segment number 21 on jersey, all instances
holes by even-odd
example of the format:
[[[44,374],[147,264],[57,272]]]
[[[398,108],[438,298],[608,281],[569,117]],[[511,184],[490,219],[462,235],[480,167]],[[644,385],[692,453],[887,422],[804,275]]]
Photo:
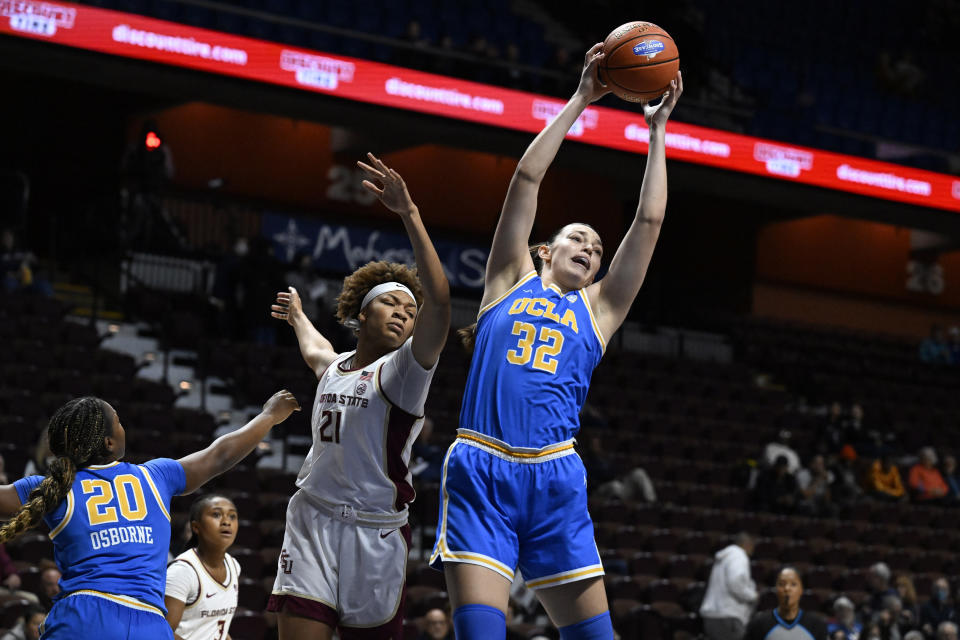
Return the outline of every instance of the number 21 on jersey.
[[[545,326],[541,327],[538,335],[536,325],[515,320],[511,333],[519,337],[517,348],[508,350],[506,358],[508,362],[515,365],[523,366],[532,361],[533,368],[555,374],[558,364],[556,357],[562,350],[564,339],[563,333],[555,329]],[[534,342],[538,343],[534,351]]]
[[[128,521],[142,521],[147,515],[147,508],[143,490],[139,478],[131,474],[117,475],[112,481],[97,479],[86,479],[81,481],[81,488],[83,495],[88,496],[86,500],[86,509],[90,525],[99,525],[119,522],[118,514]]]

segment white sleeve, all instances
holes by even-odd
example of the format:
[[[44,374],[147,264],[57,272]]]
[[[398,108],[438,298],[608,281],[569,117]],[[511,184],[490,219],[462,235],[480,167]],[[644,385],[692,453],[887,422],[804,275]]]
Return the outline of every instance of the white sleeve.
[[[749,560],[745,557],[732,558],[730,563],[727,565],[726,576],[726,582],[731,595],[738,600],[745,603],[751,603],[756,601],[758,596],[756,589],[755,584],[750,575]]]
[[[187,604],[193,604],[199,596],[199,577],[193,567],[184,560],[176,560],[167,568],[166,587],[165,595],[181,601]]]
[[[431,369],[424,369],[412,354],[412,337],[389,356],[381,366],[379,383],[382,391],[392,404],[409,413],[416,416],[422,416],[425,401],[429,390],[429,386],[436,369],[436,362]]]

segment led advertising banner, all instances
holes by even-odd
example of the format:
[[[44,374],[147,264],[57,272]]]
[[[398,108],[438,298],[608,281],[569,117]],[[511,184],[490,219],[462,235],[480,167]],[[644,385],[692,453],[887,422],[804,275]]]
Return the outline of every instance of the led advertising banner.
[[[291,87],[347,99],[533,133],[538,132],[563,107],[563,100],[352,58],[242,37],[136,15],[61,2],[29,0],[0,0],[0,34],[29,38],[99,52]],[[933,208],[960,211],[960,178],[881,162],[670,121],[666,138],[668,158]],[[641,115],[604,107],[588,107],[570,130],[567,137],[589,144],[637,153],[646,153],[649,133]]]

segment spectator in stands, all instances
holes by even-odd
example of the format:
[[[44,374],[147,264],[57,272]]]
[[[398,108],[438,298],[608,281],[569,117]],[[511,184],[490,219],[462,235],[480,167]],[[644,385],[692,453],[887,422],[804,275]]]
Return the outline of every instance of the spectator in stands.
[[[758,480],[756,490],[756,502],[760,509],[786,514],[794,511],[797,499],[797,485],[795,477],[790,473],[788,460],[786,456],[779,456],[774,463],[773,467],[762,472]]]
[[[793,434],[788,430],[784,429],[779,432],[777,440],[767,444],[763,453],[762,459],[766,467],[773,467],[778,458],[783,457],[787,460],[787,471],[792,475],[797,473],[801,467],[800,458],[796,451],[789,445]]]
[[[958,640],[958,628],[957,624],[951,621],[945,621],[938,624],[936,635],[936,640]]]
[[[7,595],[25,599],[35,604],[40,602],[35,594],[20,589],[22,582],[16,567],[7,552],[4,545],[0,542],[0,586],[0,596]]]
[[[931,503],[942,501],[948,493],[948,487],[936,465],[937,459],[935,450],[931,447],[925,447],[918,452],[920,460],[911,468],[908,479],[908,483],[913,499],[920,502]]]
[[[287,272],[285,276],[286,284],[295,288],[301,294],[301,302],[305,315],[316,325],[322,308],[321,304],[328,292],[326,282],[321,278],[315,269],[312,256],[308,253],[301,253],[296,256],[293,264],[294,268]]]
[[[904,635],[903,640],[925,640],[923,633],[918,630],[914,629],[909,631]]]
[[[128,145],[121,160],[121,173],[123,185],[120,192],[122,214],[120,228],[123,246],[152,250],[177,250],[185,247],[185,241],[179,228],[164,207],[163,198],[166,188],[174,174],[173,154],[169,145],[160,131],[156,121],[147,118],[142,125],[139,136]]]
[[[871,497],[885,501],[901,501],[906,500],[907,496],[898,468],[889,455],[885,455],[874,461],[868,474],[866,485]]]
[[[4,457],[0,454],[0,484],[9,484],[8,476],[5,470],[5,461]]]
[[[828,621],[828,632],[831,640],[837,640],[836,632],[839,631],[843,634],[839,640],[858,640],[863,630],[863,625],[857,618],[854,605],[850,599],[842,595],[833,603],[834,618]]]
[[[860,475],[856,466],[857,454],[855,449],[848,444],[842,447],[838,461],[833,468],[835,480],[832,490],[832,496],[835,503],[839,505],[850,505],[856,502],[863,495],[863,490],[860,484]]]
[[[26,610],[24,617],[17,625],[2,636],[0,640],[39,640],[40,636],[40,627],[46,617],[47,611],[39,605],[35,604],[31,604]]]
[[[936,324],[931,326],[930,335],[919,344],[919,357],[922,362],[930,364],[949,364],[951,361],[951,354],[950,349],[944,338],[943,328]]]
[[[880,630],[881,640],[901,640],[903,635],[906,631],[907,627],[901,617],[902,611],[902,604],[898,596],[893,594],[889,594],[883,597],[882,608],[874,614],[874,622],[879,626]]]
[[[855,402],[851,404],[849,414],[843,422],[842,427],[843,430],[842,437],[844,445],[850,444],[857,450],[858,454],[864,454],[864,449],[869,440],[867,432],[864,426],[864,409],[861,403]]]
[[[47,279],[38,275],[36,258],[32,252],[17,245],[16,235],[12,229],[4,228],[0,233],[0,277],[2,281],[0,287],[7,292],[20,291],[52,295],[52,287]]]
[[[427,69],[429,63],[432,58],[428,50],[431,44],[429,39],[424,36],[420,22],[415,19],[409,21],[406,31],[404,40],[410,45],[410,48],[397,48],[396,63],[401,66],[423,70]]]
[[[915,626],[919,624],[920,612],[916,590],[912,579],[909,575],[901,574],[895,580],[895,587],[901,600],[904,614],[908,614],[911,621],[911,627]]]
[[[957,474],[956,460],[953,455],[946,455],[943,460],[942,471],[942,476],[947,487],[947,502],[953,502],[960,501],[960,475]]]
[[[939,633],[939,628],[942,622],[957,622],[957,613],[950,597],[950,586],[946,578],[940,576],[932,585],[930,599],[921,607],[920,616],[920,628],[928,638],[933,637],[935,632]]]
[[[42,605],[49,610],[52,607],[53,601],[60,592],[60,586],[59,582],[62,576],[61,572],[52,561],[45,560],[46,566],[41,565],[41,571],[40,578],[41,586],[40,593],[37,594]]]
[[[843,406],[838,400],[831,403],[826,416],[820,426],[817,438],[817,452],[824,454],[834,454],[839,451],[843,445]]]
[[[454,640],[453,632],[447,612],[439,608],[435,608],[428,611],[424,617],[424,631],[419,635],[419,640]]]
[[[750,566],[750,559],[755,547],[755,542],[749,534],[741,532],[732,544],[717,552],[715,556],[703,602],[699,610],[703,623],[704,632],[709,640],[740,640],[743,636],[758,598],[756,586],[751,577]]]
[[[45,474],[48,468],[49,464],[56,460],[56,456],[52,455],[47,437],[47,430],[43,429],[33,449],[33,456],[26,464],[24,472],[24,477],[40,474]]]
[[[801,469],[796,476],[796,480],[799,492],[799,501],[798,508],[801,513],[816,516],[831,516],[836,514],[837,509],[831,498],[831,492],[830,488],[834,481],[834,475],[827,469],[822,455],[815,455],[811,460],[808,468]]]
[[[897,590],[890,585],[891,576],[891,572],[888,565],[883,562],[877,562],[868,569],[866,575],[867,589],[870,594],[869,600],[865,605],[863,614],[865,619],[869,619],[874,623],[873,616],[884,608],[884,598],[890,595],[897,595]]]

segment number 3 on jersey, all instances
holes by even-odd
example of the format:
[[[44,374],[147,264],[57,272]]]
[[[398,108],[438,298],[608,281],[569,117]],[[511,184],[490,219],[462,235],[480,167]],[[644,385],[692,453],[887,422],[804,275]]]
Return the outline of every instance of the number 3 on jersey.
[[[138,521],[144,519],[147,514],[147,509],[143,491],[139,480],[136,476],[129,474],[115,476],[112,482],[98,479],[87,479],[80,482],[83,495],[91,494],[86,501],[86,508],[90,526],[98,525],[118,522],[118,507],[120,515],[128,521]],[[116,494],[116,506],[114,506],[114,494]]]
[[[533,360],[532,367],[555,375],[558,363],[555,357],[562,351],[564,336],[560,331],[545,326],[540,328],[539,337],[537,335],[537,329],[534,325],[515,320],[511,334],[519,336],[517,349],[507,351],[507,360],[512,364],[523,366]],[[534,352],[533,346],[535,339],[540,343]]]

